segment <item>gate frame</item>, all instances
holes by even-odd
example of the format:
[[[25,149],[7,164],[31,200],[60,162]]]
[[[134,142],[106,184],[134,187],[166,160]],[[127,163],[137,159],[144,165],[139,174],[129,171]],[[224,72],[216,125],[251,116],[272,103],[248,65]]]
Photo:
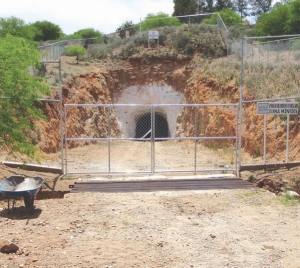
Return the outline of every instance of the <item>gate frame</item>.
[[[221,170],[211,169],[201,170],[197,170],[196,161],[197,160],[196,156],[197,148],[196,150],[197,141],[208,140],[235,139],[235,161],[233,169],[226,169],[226,171],[233,171],[237,176],[238,170],[238,148],[239,140],[238,142],[239,110],[239,104],[228,103],[226,104],[149,104],[85,104],[64,104],[64,143],[64,151],[65,149],[64,158],[64,167],[65,175],[82,174],[87,174],[86,172],[68,172],[68,154],[67,141],[108,141],[108,172],[88,172],[88,174],[100,174],[106,175],[121,174],[129,174],[129,172],[111,172],[110,165],[111,167],[110,154],[110,141],[115,140],[142,140],[135,138],[111,138],[110,133],[110,115],[108,121],[108,138],[69,138],[67,135],[67,107],[106,107],[109,113],[111,112],[111,107],[119,107],[123,106],[134,107],[151,107],[151,120],[152,130],[150,139],[143,139],[151,141],[151,151],[150,155],[151,159],[151,166],[149,172],[140,172],[138,171],[130,172],[130,174],[152,174],[175,173],[194,173],[194,174],[202,172],[216,172],[220,173]],[[195,148],[194,154],[195,160],[193,166],[195,170],[163,170],[155,171],[155,142],[161,140],[154,137],[152,133],[155,133],[155,108],[160,107],[165,107],[167,106],[197,107],[235,107],[236,112],[235,113],[236,122],[235,129],[235,136],[204,136],[184,137],[162,138],[165,140],[194,140]],[[196,123],[196,116],[194,120]]]

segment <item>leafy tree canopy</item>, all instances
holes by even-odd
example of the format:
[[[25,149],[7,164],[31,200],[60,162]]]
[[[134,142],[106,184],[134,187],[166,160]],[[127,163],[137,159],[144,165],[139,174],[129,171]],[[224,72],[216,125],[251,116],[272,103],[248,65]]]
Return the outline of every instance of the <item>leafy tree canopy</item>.
[[[37,158],[38,154],[38,149],[33,145],[36,138],[34,121],[42,117],[42,112],[36,107],[35,102],[46,94],[50,93],[49,87],[39,78],[31,75],[28,70],[32,67],[39,68],[41,65],[40,58],[40,54],[34,43],[19,37],[15,37],[7,33],[5,38],[0,38],[0,53],[1,57],[0,66],[0,142],[0,148],[6,149],[9,153],[20,153],[31,158]]]
[[[5,18],[0,18],[0,37],[4,37],[8,34],[15,36],[24,38],[30,40],[34,40],[36,36],[40,35],[42,33],[37,28],[31,25],[26,25],[24,21],[18,18],[11,16],[13,17]]]
[[[215,7],[214,6],[214,11],[222,11],[222,10],[227,8],[234,9],[234,6],[233,1],[229,0],[216,0]]]
[[[235,9],[236,10],[243,20],[246,17],[250,15],[250,4],[249,0],[233,0],[234,5]]]
[[[289,27],[288,23],[290,16],[290,9],[288,5],[279,5],[268,13],[264,13],[260,15],[256,24],[254,27],[255,31],[256,31],[256,35],[263,36],[267,36],[289,34]]]
[[[173,0],[174,4],[174,9],[173,16],[177,16],[190,15],[197,13],[198,9],[198,6],[195,0]]]
[[[171,17],[167,14],[163,13],[157,13],[156,15],[154,14],[148,14],[145,19],[146,20],[142,21],[142,31],[144,31],[154,29],[159,27],[168,26],[178,26],[182,24],[178,18]]]
[[[87,29],[82,29],[73,33],[72,35],[67,36],[67,38],[76,39],[86,39],[83,41],[83,45],[85,49],[87,49],[89,44],[102,43],[104,42],[104,34],[99,31],[92,28],[85,28]]]
[[[132,23],[134,22],[130,21],[126,21],[126,22],[122,24],[122,25],[118,27],[116,31],[120,33],[119,34],[121,38],[121,39],[126,38],[126,31],[128,31],[130,36],[133,36],[137,30],[138,26]]]
[[[103,36],[103,34],[99,31],[92,28],[85,28],[87,29],[82,29],[73,33],[72,37],[81,39],[88,38],[95,38]]]
[[[79,56],[84,55],[87,53],[86,49],[84,47],[80,46],[71,46],[69,47],[68,47],[66,51],[67,53],[67,55],[74,56],[76,56],[77,64],[79,63]]]
[[[56,40],[63,36],[63,34],[61,28],[57,25],[51,22],[47,21],[37,21],[31,25],[33,25],[35,27],[40,31],[40,35],[36,35],[35,40],[35,41],[39,41]]]
[[[221,17],[225,24],[232,24],[241,23],[242,21],[241,17],[231,9],[227,8],[219,12],[217,12]],[[218,15],[214,14],[209,19],[205,19],[204,18],[203,23],[212,24],[217,24],[217,16]]]
[[[299,34],[300,32],[300,0],[295,0],[291,2],[290,1],[289,7],[290,5],[290,14],[288,22],[288,30],[290,34]]]
[[[272,7],[272,1],[274,0],[250,0],[251,10],[251,15],[257,17],[261,14],[264,13],[266,13],[270,11]]]

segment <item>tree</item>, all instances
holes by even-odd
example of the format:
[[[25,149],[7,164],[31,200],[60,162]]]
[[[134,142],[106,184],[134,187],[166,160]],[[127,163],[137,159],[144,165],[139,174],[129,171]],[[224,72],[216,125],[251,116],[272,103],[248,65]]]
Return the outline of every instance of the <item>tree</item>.
[[[125,29],[124,29],[120,27],[115,30],[118,32],[121,39],[125,39],[126,37],[126,33]]]
[[[179,26],[181,23],[179,19],[177,18],[169,17],[169,15],[164,13],[160,13],[156,14],[148,14],[144,21],[142,21],[142,30],[144,31],[149,30],[160,27],[167,26]]]
[[[34,40],[36,36],[40,35],[42,33],[37,28],[31,25],[26,25],[24,21],[18,18],[11,16],[13,17],[5,18],[0,18],[0,37],[4,37],[8,34],[15,36],[24,38],[30,40]]]
[[[241,23],[242,21],[240,16],[231,9],[227,8],[217,13],[221,16],[221,17],[224,22],[224,23],[229,24],[234,24]],[[214,14],[209,19],[205,19],[204,18],[203,23],[212,24],[216,25],[217,23],[217,16],[218,15]]]
[[[281,35],[285,34],[289,34],[289,30],[288,23],[290,15],[289,14],[289,6],[287,5],[280,5],[273,9],[268,13],[264,13],[260,15],[254,28],[256,32],[256,35],[263,36]]]
[[[103,38],[101,37],[105,36],[99,31],[92,28],[85,28],[87,29],[82,29],[78,31],[73,33],[74,34],[70,36],[73,38],[84,39],[84,43],[83,45],[85,49],[87,49],[89,44],[101,43],[103,42]]]
[[[80,46],[71,46],[67,48],[67,54],[71,56],[76,56],[77,64],[79,63],[79,56],[81,55],[85,55],[86,53],[86,49],[84,47]]]
[[[51,22],[47,21],[37,21],[31,25],[33,25],[35,27],[41,32],[41,35],[35,37],[35,41],[39,41],[56,40],[60,38],[63,34],[61,28],[57,25]]]
[[[29,67],[34,67],[39,68],[41,64],[40,54],[34,43],[19,37],[15,37],[9,34],[5,37],[0,39],[0,53],[1,57],[0,66],[0,130],[0,147],[12,154],[20,153],[32,159],[37,159],[39,150],[34,145],[36,125],[33,123],[37,120],[43,117],[42,111],[35,105],[38,99],[42,97],[46,94],[50,94],[49,88],[40,78],[32,76],[28,71]]]
[[[173,16],[178,16],[191,15],[196,13],[200,10],[198,10],[198,6],[195,0],[173,0],[174,4],[174,9]],[[182,18],[179,19],[181,20],[179,21],[184,22],[184,19]]]
[[[300,0],[295,0],[291,2],[290,1],[289,7],[290,5],[290,14],[288,22],[288,29],[290,34],[300,34]]]
[[[272,0],[250,0],[251,8],[251,15],[257,17],[261,14],[264,13],[266,13],[270,11],[272,6]]]
[[[249,12],[250,7],[249,4],[249,0],[235,0],[234,2],[235,10],[238,12],[242,19],[243,19],[251,14]]]
[[[103,34],[99,31],[92,28],[84,28],[86,29],[82,29],[73,33],[72,37],[75,38],[83,39],[86,38],[97,38],[103,36]]]
[[[120,35],[121,39],[126,38],[126,31],[128,31],[130,36],[133,36],[135,34],[137,27],[138,26],[134,25],[132,21],[126,21],[126,22],[122,24],[122,25],[118,27],[116,31],[119,32],[119,37]]]
[[[234,7],[234,5],[232,1],[230,0],[216,0],[216,2],[214,10],[217,11],[221,11],[225,9],[233,9]]]
[[[215,8],[214,4],[214,0],[206,0],[205,2],[201,2],[203,3],[202,7],[202,11],[205,13],[210,13],[214,12]]]

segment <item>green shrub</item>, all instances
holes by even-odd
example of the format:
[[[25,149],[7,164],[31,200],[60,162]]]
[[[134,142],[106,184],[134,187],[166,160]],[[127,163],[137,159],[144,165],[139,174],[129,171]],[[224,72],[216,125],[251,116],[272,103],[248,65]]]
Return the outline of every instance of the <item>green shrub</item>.
[[[177,26],[181,25],[181,23],[179,19],[174,17],[169,17],[169,15],[164,13],[157,13],[156,15],[154,14],[148,14],[144,21],[142,21],[142,29],[143,31],[157,29],[155,28],[166,26],[173,26],[171,25]]]
[[[131,56],[135,54],[137,51],[137,47],[133,44],[135,43],[129,43],[129,44],[122,48],[120,55],[121,59],[126,60],[124,59],[128,59]]]
[[[67,48],[66,53],[67,55],[72,56],[76,56],[77,63],[78,65],[79,60],[79,56],[84,55],[87,53],[86,49],[84,47],[80,46],[71,46]]]
[[[192,56],[194,53],[194,48],[192,44],[187,44],[185,48],[185,54],[189,56]]]
[[[183,32],[179,32],[174,35],[174,47],[178,52],[182,52],[186,50],[185,49],[187,45],[189,42],[190,38]]]

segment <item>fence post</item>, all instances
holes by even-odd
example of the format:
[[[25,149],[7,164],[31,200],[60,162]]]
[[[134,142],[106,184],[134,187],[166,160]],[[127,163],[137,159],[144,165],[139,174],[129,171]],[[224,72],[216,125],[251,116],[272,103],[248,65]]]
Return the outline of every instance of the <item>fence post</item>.
[[[151,173],[154,174],[155,172],[155,108],[152,104],[151,107],[151,130],[152,128],[151,135]]]
[[[68,172],[68,162],[67,147],[67,143],[65,143],[65,149],[64,147],[65,151],[65,173],[64,172],[63,170],[63,174],[64,174]],[[64,119],[65,125],[64,123],[65,129],[65,138],[67,138],[67,124],[66,126],[67,118],[67,107],[65,104],[64,109]]]
[[[194,144],[194,175],[196,175],[197,167],[197,138],[196,140],[197,134],[197,129],[198,131],[197,122],[197,106],[194,106],[194,139],[195,137]]]
[[[235,147],[235,169],[236,175],[237,177],[239,172],[238,167],[238,163],[237,165],[238,159],[238,129],[239,119],[238,121],[239,114],[239,110],[237,105],[236,108],[236,139],[235,144],[236,142]]]
[[[241,158],[242,140],[242,118],[243,100],[243,76],[244,58],[244,43],[248,42],[247,41],[247,38],[245,37],[243,38],[242,39],[242,43],[241,54],[242,52],[241,62],[240,81],[240,91],[239,110],[239,152],[238,169],[239,173],[240,173],[242,157]]]
[[[267,122],[266,117],[267,116],[265,113],[264,118],[264,140],[263,151],[264,149],[263,156],[263,163],[265,166],[266,162],[266,120]]]
[[[267,64],[269,62],[269,58],[270,48],[270,42],[268,42],[268,52],[267,56],[268,54],[267,59]]]
[[[108,140],[108,172],[111,173],[111,106],[109,106],[107,110],[108,116],[107,114],[108,118],[108,134],[107,132]]]
[[[289,125],[290,117],[288,113],[287,116],[287,128],[286,143],[286,163],[290,162],[289,161]]]
[[[140,17],[140,36],[142,36],[142,22]]]
[[[278,39],[276,43],[277,57],[277,61],[279,61],[279,48],[278,50],[279,44],[278,46],[279,42]]]
[[[291,48],[290,42],[290,38],[289,40],[289,46],[288,44],[289,48],[289,62],[290,60],[290,46]]]
[[[63,136],[64,138],[63,131],[63,115],[62,102],[63,104],[62,97],[62,84],[61,67],[61,60],[59,60],[59,96],[60,102],[59,100],[60,106],[60,113],[59,111],[60,117],[60,138],[61,156],[61,164],[62,174],[64,174],[64,145]]]

